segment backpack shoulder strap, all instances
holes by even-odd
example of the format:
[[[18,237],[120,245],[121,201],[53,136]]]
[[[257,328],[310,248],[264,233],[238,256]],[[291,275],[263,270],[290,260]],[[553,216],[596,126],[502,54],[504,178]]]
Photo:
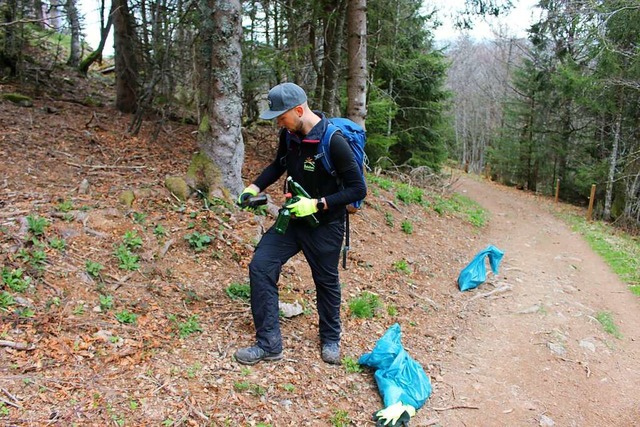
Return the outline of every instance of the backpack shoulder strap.
[[[316,159],[321,158],[324,165],[326,169],[332,176],[336,176],[336,172],[331,161],[330,153],[329,149],[331,140],[333,136],[340,129],[330,122],[329,122],[325,131],[322,138],[321,138]]]

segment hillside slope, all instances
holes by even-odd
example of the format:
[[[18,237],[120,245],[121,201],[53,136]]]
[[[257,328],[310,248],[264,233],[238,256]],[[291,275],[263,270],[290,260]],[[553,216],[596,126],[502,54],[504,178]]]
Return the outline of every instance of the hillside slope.
[[[298,256],[285,266],[281,281],[282,300],[299,300],[306,313],[283,321],[285,361],[246,369],[232,361],[233,350],[252,341],[253,330],[248,303],[228,297],[227,287],[245,284],[253,245],[274,219],[220,205],[206,206],[198,198],[181,205],[163,187],[165,175],[183,175],[196,148],[192,127],[165,123],[158,139],[152,142],[153,123],[146,123],[139,138],[125,135],[129,119],[106,107],[80,105],[71,93],[61,98],[36,98],[30,109],[1,101],[0,152],[6,160],[0,182],[1,207],[0,263],[9,275],[20,269],[33,280],[23,292],[4,289],[16,299],[2,314],[0,334],[6,345],[1,347],[0,386],[7,394],[2,419],[16,425],[42,425],[51,421],[64,425],[105,425],[111,421],[128,425],[190,424],[195,425],[328,425],[345,413],[357,425],[363,425],[382,404],[371,373],[347,373],[345,369],[320,362],[313,286],[305,261]],[[372,186],[365,209],[352,217],[352,245],[346,270],[341,269],[344,331],[343,355],[357,361],[394,322],[402,324],[405,346],[429,372],[432,362],[449,353],[465,323],[450,316],[461,299],[454,282],[458,271],[476,247],[480,234],[470,225],[454,217],[441,216],[425,208],[400,204],[393,193]],[[274,129],[257,129],[247,140],[245,176],[248,182],[272,156]],[[377,293],[383,305],[374,319],[362,320],[350,315],[348,301],[366,291]],[[196,232],[214,239],[197,252],[186,239]],[[130,209],[119,201],[124,190],[132,190],[136,197]],[[33,223],[45,219],[49,223],[35,236]],[[414,225],[412,235],[400,230],[404,220]],[[271,194],[276,204],[283,201],[275,184]],[[118,252],[120,245],[130,250]]]
[[[233,206],[193,199],[182,205],[163,186],[166,175],[183,175],[196,148],[192,127],[165,122],[156,141],[151,139],[154,123],[146,122],[139,137],[126,136],[129,117],[86,101],[87,88],[73,87],[53,97],[37,97],[32,108],[0,101],[0,153],[5,160],[0,171],[0,266],[3,270],[0,328],[0,423],[20,426],[67,425],[327,426],[372,425],[371,414],[383,406],[372,373],[348,370],[394,322],[402,326],[404,346],[432,378],[433,394],[411,422],[411,426],[633,426],[640,418],[635,389],[640,382],[638,302],[581,239],[553,215],[562,207],[536,196],[464,176],[451,179],[447,187],[476,200],[490,213],[489,226],[477,229],[452,211],[405,204],[397,200],[397,189],[371,184],[365,208],[352,217],[352,245],[346,270],[340,269],[343,286],[343,367],[324,364],[320,359],[313,286],[305,261],[297,256],[284,267],[280,285],[282,300],[301,302],[304,314],[282,321],[285,360],[243,368],[232,360],[234,349],[252,342],[253,330],[248,303],[229,297],[229,288],[244,289],[253,246],[274,218],[239,210]],[[461,269],[488,243],[506,251],[499,275],[471,292],[459,292],[455,281]],[[249,182],[272,157],[274,128],[256,128],[248,133],[244,177]],[[372,319],[354,318],[349,302],[366,291],[378,295],[381,305]],[[608,311],[620,326],[620,338],[605,333],[594,315]],[[136,198],[130,208],[119,200],[123,191],[132,190]],[[435,208],[443,186],[425,193]],[[274,185],[270,194],[276,204],[282,202],[281,186]],[[213,240],[198,251],[187,241],[204,243],[203,234]],[[414,229],[410,234],[402,231],[403,221]],[[92,89],[91,95],[100,101],[101,90]],[[5,85],[2,92],[19,90]]]

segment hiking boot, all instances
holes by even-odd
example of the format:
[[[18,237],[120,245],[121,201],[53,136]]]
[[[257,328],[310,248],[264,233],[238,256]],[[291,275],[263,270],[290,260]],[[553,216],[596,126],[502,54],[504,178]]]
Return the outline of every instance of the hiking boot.
[[[341,363],[340,356],[340,347],[339,342],[329,342],[322,345],[321,354],[322,360],[327,363],[339,365]]]
[[[274,353],[267,352],[257,345],[253,346],[239,349],[235,352],[234,356],[237,362],[241,364],[248,365],[253,365],[263,360],[266,361],[276,361],[282,359],[282,352]]]

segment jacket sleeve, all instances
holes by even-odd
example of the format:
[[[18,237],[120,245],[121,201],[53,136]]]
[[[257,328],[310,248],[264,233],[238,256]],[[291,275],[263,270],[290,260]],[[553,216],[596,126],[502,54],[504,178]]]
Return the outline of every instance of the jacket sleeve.
[[[355,159],[352,151],[347,142],[340,133],[336,132],[332,137],[330,144],[330,154],[333,165],[340,180],[341,186],[337,192],[333,194],[324,196],[329,208],[333,208],[339,206],[344,206],[362,199],[366,196],[367,190],[363,175]]]
[[[285,159],[288,149],[284,133],[286,130],[282,128],[279,138],[279,145],[274,159],[253,182],[253,184],[260,188],[260,191],[265,191],[265,189],[278,180],[286,170],[286,166]]]

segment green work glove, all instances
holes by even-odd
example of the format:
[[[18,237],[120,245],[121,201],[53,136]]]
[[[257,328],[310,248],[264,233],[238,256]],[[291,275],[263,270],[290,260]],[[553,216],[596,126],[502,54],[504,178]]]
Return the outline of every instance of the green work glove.
[[[249,198],[257,195],[259,193],[255,189],[250,186],[248,188],[247,186],[239,196],[237,202],[238,205],[242,206],[246,201]]]
[[[287,206],[291,213],[298,217],[303,217],[311,215],[318,211],[316,204],[316,200],[300,196],[301,197],[297,197],[297,201],[288,205]]]
[[[373,418],[377,427],[393,427],[408,426],[410,418],[415,415],[415,408],[410,405],[403,405],[401,401],[375,413]]]

